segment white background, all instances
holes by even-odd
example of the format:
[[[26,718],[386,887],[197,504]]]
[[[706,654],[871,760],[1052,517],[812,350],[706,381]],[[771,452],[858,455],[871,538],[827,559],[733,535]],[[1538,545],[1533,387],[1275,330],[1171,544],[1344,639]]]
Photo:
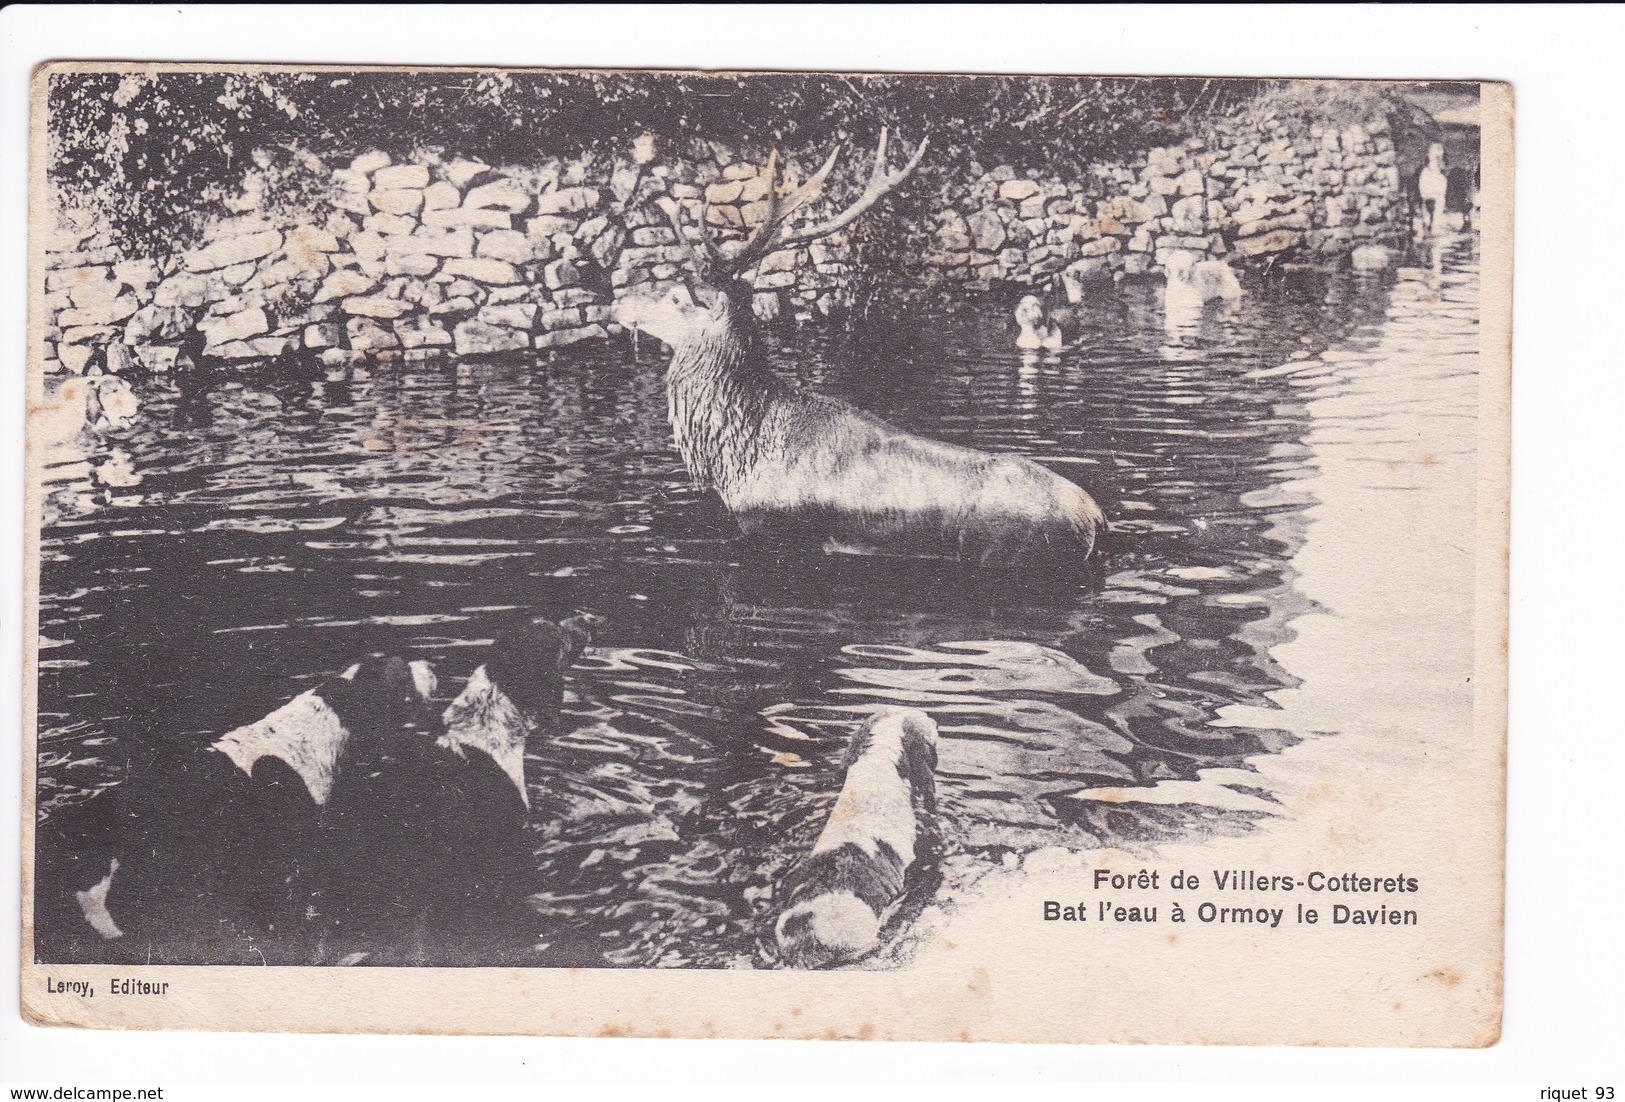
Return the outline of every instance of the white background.
[[[0,414],[4,540],[0,586],[0,1084],[170,1086],[166,1098],[216,1097],[181,1086],[189,1081],[412,1082],[404,1097],[434,1097],[436,1080],[641,1079],[946,1079],[960,1083],[1072,1080],[1193,1083],[1394,1082],[1411,1084],[1400,1096],[1539,1098],[1538,1087],[1610,1084],[1625,1091],[1618,1051],[1622,1046],[1619,779],[1622,771],[1620,529],[1622,327],[1625,323],[1621,11],[1618,7],[938,8],[469,9],[393,6],[373,8],[6,8],[0,16],[0,376],[11,398]],[[1462,1052],[650,1041],[83,1033],[25,1027],[17,1014],[21,511],[25,277],[27,78],[40,60],[121,59],[1053,73],[1503,79],[1515,84],[1517,133],[1511,700],[1505,1037],[1494,1049]],[[338,1097],[295,1086],[241,1095]],[[1159,1097],[1198,1094],[1189,1087],[1153,1092]]]

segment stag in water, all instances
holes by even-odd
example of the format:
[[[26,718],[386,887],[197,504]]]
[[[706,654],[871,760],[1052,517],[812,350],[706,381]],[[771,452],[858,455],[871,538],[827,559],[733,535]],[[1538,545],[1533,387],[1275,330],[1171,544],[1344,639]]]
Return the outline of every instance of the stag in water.
[[[823,221],[791,227],[791,217],[819,194],[839,156],[839,148],[799,187],[780,182],[776,152],[767,160],[765,212],[743,244],[723,246],[712,234],[709,208],[702,212],[696,242],[684,227],[677,203],[665,198],[659,205],[693,258],[696,282],[663,295],[624,300],[615,315],[627,328],[652,334],[674,349],[665,375],[670,423],[691,478],[715,489],[745,535],[839,552],[948,558],[979,564],[1008,564],[1040,557],[1080,562],[1088,555],[1105,518],[1089,494],[1073,483],[1023,457],[989,453],[915,436],[843,401],[784,383],[770,372],[752,305],[754,286],[748,275],[768,254],[805,245],[847,228],[914,171],[927,149],[925,140],[898,170],[888,170],[884,129],[866,187],[851,205]]]

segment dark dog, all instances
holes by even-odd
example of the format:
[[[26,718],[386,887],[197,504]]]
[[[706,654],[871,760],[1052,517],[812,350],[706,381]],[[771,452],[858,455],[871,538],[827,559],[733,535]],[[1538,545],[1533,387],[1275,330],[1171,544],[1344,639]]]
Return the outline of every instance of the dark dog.
[[[920,849],[920,816],[934,814],[937,725],[926,713],[912,708],[889,707],[878,710],[854,735],[848,751],[845,781],[827,822],[809,856],[789,875],[785,897],[789,904],[777,921],[775,932],[782,959],[795,967],[827,967],[864,957],[879,947],[882,927],[903,898]]]
[[[535,871],[523,839],[530,803],[525,776],[525,748],[531,734],[554,723],[563,693],[563,674],[588,640],[589,617],[559,623],[537,622],[503,636],[444,713],[439,737],[418,730],[380,731],[375,739],[355,742],[324,815],[319,840],[322,885],[315,903],[322,929],[319,959],[326,963],[492,965],[520,947],[512,943],[516,907]]]
[[[420,712],[434,686],[428,665],[393,659],[369,660],[210,744],[163,751],[150,769],[80,804],[61,810],[41,825],[36,844],[35,956],[40,962],[210,963],[299,963],[305,892],[302,885],[322,806],[328,802],[349,743],[398,728]]]

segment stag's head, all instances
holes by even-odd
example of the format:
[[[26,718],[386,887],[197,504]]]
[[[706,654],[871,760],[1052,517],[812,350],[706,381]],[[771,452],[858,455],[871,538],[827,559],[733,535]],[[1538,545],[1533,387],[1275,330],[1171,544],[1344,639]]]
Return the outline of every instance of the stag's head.
[[[697,241],[684,226],[679,205],[668,196],[656,201],[679,241],[687,247],[693,260],[693,283],[661,294],[627,296],[614,309],[615,320],[630,329],[646,332],[675,347],[712,321],[727,322],[749,318],[754,285],[747,275],[772,253],[795,248],[834,234],[849,226],[915,170],[929,145],[925,138],[900,169],[887,170],[888,131],[882,128],[869,180],[859,197],[845,209],[826,220],[789,229],[790,217],[820,194],[839,158],[840,148],[833,150],[814,174],[801,184],[781,179],[777,152],[772,153],[764,170],[768,183],[763,216],[745,239],[736,245],[716,240],[708,206],[701,211]]]

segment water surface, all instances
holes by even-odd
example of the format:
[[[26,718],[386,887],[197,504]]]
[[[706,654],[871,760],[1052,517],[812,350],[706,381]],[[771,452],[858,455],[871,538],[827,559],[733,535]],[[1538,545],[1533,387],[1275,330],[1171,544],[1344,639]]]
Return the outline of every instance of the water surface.
[[[690,485],[670,439],[657,349],[604,344],[533,362],[389,364],[292,380],[253,372],[141,384],[139,423],[50,469],[42,545],[39,782],[40,813],[123,778],[159,740],[205,738],[260,715],[370,652],[431,659],[453,696],[497,632],[515,617],[589,610],[608,618],[595,647],[576,666],[561,728],[533,747],[532,831],[537,888],[530,914],[537,963],[658,966],[760,964],[774,881],[813,842],[838,788],[840,752],[852,727],[880,702],[925,707],[942,727],[939,791],[944,845],[951,859],[995,862],[1045,846],[1141,845],[1202,832],[1245,832],[1272,801],[1256,763],[1316,731],[1216,723],[1224,711],[1262,717],[1295,679],[1273,656],[1311,604],[1293,583],[1302,541],[1310,402],[1338,384],[1323,368],[1401,325],[1447,353],[1477,339],[1472,313],[1432,324],[1439,297],[1476,295],[1474,258],[1456,249],[1442,280],[1309,272],[1249,281],[1241,308],[1169,324],[1153,287],[1104,289],[1087,305],[1084,332],[1057,355],[1021,357],[1004,299],[990,295],[871,321],[865,332],[811,329],[775,337],[781,371],[927,436],[1029,456],[1087,487],[1113,521],[1090,579],[983,579],[924,564],[836,558],[781,562],[745,555],[718,503]],[[1227,780],[1180,802],[1089,799],[1100,789],[1153,790],[1206,775]]]

